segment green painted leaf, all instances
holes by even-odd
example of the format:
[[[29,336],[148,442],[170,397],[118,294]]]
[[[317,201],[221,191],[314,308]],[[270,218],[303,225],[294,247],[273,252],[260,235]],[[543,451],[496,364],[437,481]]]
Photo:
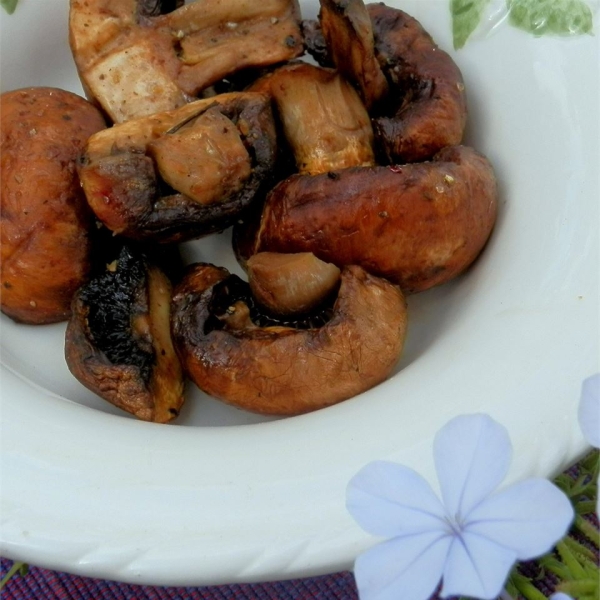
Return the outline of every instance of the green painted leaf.
[[[453,35],[453,44],[455,49],[462,48],[479,23],[485,8],[490,0],[451,0],[450,4],[451,8]]]
[[[507,0],[510,13],[510,23],[515,26],[537,35],[553,34],[564,35],[577,35],[591,33],[593,28],[593,17],[591,9],[583,0]]]
[[[12,14],[15,10],[18,0],[0,0],[0,5],[5,9],[8,14]]]

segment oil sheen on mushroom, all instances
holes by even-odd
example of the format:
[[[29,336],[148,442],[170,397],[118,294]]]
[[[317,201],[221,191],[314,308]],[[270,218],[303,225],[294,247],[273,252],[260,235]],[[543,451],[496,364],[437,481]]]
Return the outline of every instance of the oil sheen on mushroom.
[[[265,320],[254,304],[247,284],[224,269],[206,264],[195,264],[175,290],[172,313],[172,327],[174,342],[187,374],[205,392],[237,407],[264,414],[295,415],[323,408],[354,396],[376,385],[390,375],[400,356],[406,333],[406,305],[402,293],[387,281],[371,276],[359,267],[351,266],[342,271],[340,288],[330,313],[319,326],[311,322],[279,324],[275,319]]]
[[[104,119],[97,109],[84,99],[64,90],[40,87],[17,90],[2,94],[0,98],[0,209],[0,278],[2,311],[16,321],[33,324],[43,324],[67,320],[70,314],[72,298],[77,289],[89,278],[92,250],[91,236],[92,216],[82,191],[76,170],[77,160],[89,136],[105,127]]]
[[[182,370],[171,340],[170,327],[170,305],[172,288],[169,279],[155,266],[149,265],[141,255],[124,247],[117,260],[107,265],[106,271],[81,288],[74,298],[72,316],[66,331],[65,353],[67,364],[71,372],[81,383],[107,401],[143,420],[166,424],[178,415],[184,400]]]
[[[71,47],[80,76],[88,95],[97,101],[115,123],[174,109],[184,105],[206,87],[241,69],[277,64],[300,55],[303,49],[297,0],[264,0],[257,2],[242,0],[201,0],[183,5],[182,0],[71,0],[69,29]]]
[[[238,252],[246,259],[252,254],[265,251],[286,253],[311,252],[321,259],[339,266],[358,264],[373,274],[384,277],[397,284],[407,293],[419,292],[451,280],[466,269],[479,254],[489,237],[495,222],[498,200],[498,192],[494,172],[488,160],[471,148],[459,146],[446,148],[438,153],[431,162],[417,163],[400,166],[347,169],[314,176],[295,175],[278,184],[267,197],[260,222],[246,239],[240,234]]]
[[[87,200],[97,218],[113,232],[138,241],[177,242],[199,237],[224,229],[232,224],[240,212],[251,203],[257,193],[269,185],[275,161],[277,142],[270,100],[266,95],[254,93],[230,93],[191,103],[177,110],[158,114],[114,126],[102,135],[90,137],[78,171]]]
[[[417,20],[400,10],[376,2],[367,6],[374,30],[376,54],[390,82],[390,91],[386,105],[374,119],[373,124],[378,144],[389,163],[417,162],[429,159],[444,147],[461,144],[467,117],[465,87],[461,72],[451,57],[439,48]]]

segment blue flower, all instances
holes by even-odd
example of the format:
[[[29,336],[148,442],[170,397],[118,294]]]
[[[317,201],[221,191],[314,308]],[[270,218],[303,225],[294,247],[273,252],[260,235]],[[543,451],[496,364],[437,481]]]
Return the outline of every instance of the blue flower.
[[[573,600],[573,598],[567,594],[566,594],[562,592],[557,592],[559,593],[555,593],[550,596],[549,600]]]
[[[600,372],[583,381],[578,414],[579,423],[582,431],[586,439],[593,447],[600,448]],[[597,499],[596,513],[600,518],[600,494]],[[600,486],[600,476],[597,484]]]
[[[370,534],[388,539],[361,554],[355,562],[355,575],[361,600],[427,600],[442,580],[441,597],[464,595],[484,600],[497,598],[512,566],[517,560],[527,560],[546,553],[567,531],[573,518],[573,509],[567,497],[546,479],[529,479],[495,492],[507,473],[511,459],[511,443],[506,429],[485,415],[468,415],[454,418],[438,432],[434,441],[434,458],[441,491],[441,501],[423,477],[411,469],[391,462],[379,461],[368,464],[349,482],[347,493],[347,508],[358,524]]]

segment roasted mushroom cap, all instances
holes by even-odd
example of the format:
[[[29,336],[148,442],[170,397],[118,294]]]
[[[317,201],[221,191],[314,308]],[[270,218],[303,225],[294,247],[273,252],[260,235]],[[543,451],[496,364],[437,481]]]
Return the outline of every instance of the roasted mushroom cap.
[[[225,229],[233,223],[240,211],[249,205],[259,190],[269,184],[276,155],[276,134],[269,99],[266,95],[253,93],[231,93],[189,104],[180,109],[130,121],[112,128],[90,139],[80,165],[79,174],[89,204],[99,220],[113,232],[135,240],[166,242],[183,241]]]
[[[274,100],[282,124],[285,137],[293,152],[299,172],[315,174],[353,166],[368,166],[374,164],[373,141],[373,132],[368,114],[355,90],[335,71],[301,63],[297,63],[282,67],[257,81],[250,89],[270,93]]]
[[[421,291],[448,281],[466,269],[475,259],[487,241],[495,222],[498,192],[493,170],[486,158],[469,147],[449,147],[439,152],[432,162],[411,164],[398,167],[353,168],[315,176],[295,175],[277,185],[267,198],[260,222],[256,227],[247,229],[254,235],[253,239],[238,237],[240,245],[237,250],[244,260],[255,252],[312,252],[321,259],[339,265],[357,264],[374,274],[387,278],[409,293]]]
[[[206,87],[241,69],[276,64],[300,55],[303,51],[297,0],[265,0],[258,2],[243,0],[200,0],[183,6],[180,0],[70,0],[70,43],[80,76],[89,95],[98,101],[113,121],[119,123],[135,118],[180,107]]]
[[[406,332],[406,304],[399,290],[384,280],[369,275],[359,267],[348,267],[342,272],[339,293],[329,320],[321,326],[303,329],[286,326],[259,326],[260,316],[253,316],[253,307],[247,284],[225,270],[206,264],[196,264],[176,288],[173,303],[172,327],[175,344],[185,369],[192,380],[205,392],[240,408],[259,413],[278,415],[294,415],[318,409],[342,401],[370,388],[385,379],[391,372],[401,352]],[[240,310],[246,313],[231,325],[231,314]]]
[[[379,3],[366,6],[372,21],[377,57],[390,82],[390,91],[386,105],[373,122],[376,139],[389,163],[417,162],[429,159],[442,148],[460,144],[463,136],[467,115],[465,88],[461,72],[450,56],[438,47],[419,22],[402,11]]]
[[[107,401],[143,420],[166,424],[177,416],[183,403],[183,378],[180,364],[172,344],[170,332],[170,306],[172,286],[169,280],[157,267],[149,265],[140,254],[124,247],[118,259],[108,265],[105,273],[95,278],[79,290],[73,301],[73,313],[66,332],[65,355],[69,370],[81,383]]]
[[[81,97],[66,91],[52,88],[29,88],[5,93],[1,97],[0,190],[1,208],[0,231],[1,310],[16,321],[34,324],[51,323],[69,319],[72,296],[89,275],[91,244],[89,232],[93,218],[81,189],[76,170],[77,160],[89,136],[105,127],[103,118],[97,109]]]

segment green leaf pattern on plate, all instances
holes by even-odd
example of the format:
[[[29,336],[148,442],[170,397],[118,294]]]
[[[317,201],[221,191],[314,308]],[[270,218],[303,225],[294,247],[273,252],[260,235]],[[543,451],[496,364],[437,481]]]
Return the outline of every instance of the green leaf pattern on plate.
[[[455,49],[462,48],[479,23],[485,8],[490,0],[451,0],[451,7],[453,34],[453,44]]]
[[[578,35],[592,32],[593,24],[593,18],[591,8],[582,0],[508,0],[510,12],[509,20],[511,24],[536,35],[552,34],[563,35]]]
[[[0,5],[5,9],[8,14],[12,14],[15,10],[18,0],[0,0]]]
[[[450,0],[454,49],[462,48],[473,33],[477,30],[476,37],[485,37],[485,28],[489,32],[508,17],[507,21],[513,26],[538,36],[545,35],[573,35],[592,34],[594,26],[594,12],[600,5],[597,0],[543,0]]]

